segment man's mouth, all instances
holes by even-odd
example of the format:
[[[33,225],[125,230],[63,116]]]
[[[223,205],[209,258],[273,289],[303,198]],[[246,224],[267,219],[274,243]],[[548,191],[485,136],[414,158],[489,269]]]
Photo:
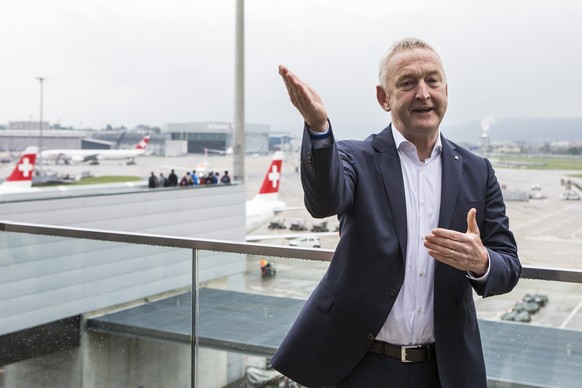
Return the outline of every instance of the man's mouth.
[[[433,108],[431,107],[424,107],[422,108],[417,108],[413,109],[413,112],[423,113],[427,113],[433,110]]]

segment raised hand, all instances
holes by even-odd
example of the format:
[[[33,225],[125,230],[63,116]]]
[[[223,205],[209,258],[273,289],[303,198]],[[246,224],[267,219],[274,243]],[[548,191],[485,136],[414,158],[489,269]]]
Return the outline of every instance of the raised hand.
[[[327,114],[326,109],[320,96],[308,85],[302,81],[293,73],[284,66],[280,64],[279,72],[285,83],[290,98],[292,103],[297,109],[310,129],[317,132],[323,132],[328,129]]]

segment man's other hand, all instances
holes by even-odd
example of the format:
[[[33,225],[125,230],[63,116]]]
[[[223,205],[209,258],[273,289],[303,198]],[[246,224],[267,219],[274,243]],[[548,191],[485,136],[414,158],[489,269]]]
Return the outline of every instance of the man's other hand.
[[[476,209],[472,208],[467,215],[467,220],[468,228],[466,233],[440,228],[433,229],[431,234],[425,235],[425,239],[424,246],[429,249],[429,255],[439,261],[452,266],[460,270],[469,271],[477,277],[483,276],[487,272],[488,264],[488,254],[480,238],[480,232],[476,220]]]

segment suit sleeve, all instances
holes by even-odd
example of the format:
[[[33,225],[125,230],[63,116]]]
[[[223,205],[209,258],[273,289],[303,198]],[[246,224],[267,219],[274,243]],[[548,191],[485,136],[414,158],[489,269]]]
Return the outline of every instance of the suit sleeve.
[[[356,175],[353,168],[349,162],[349,156],[339,150],[332,133],[328,137],[318,138],[311,136],[309,129],[305,126],[301,152],[301,180],[304,192],[304,201],[307,209],[314,218],[323,218],[344,212],[351,206],[356,179]],[[329,131],[332,132],[331,125]]]

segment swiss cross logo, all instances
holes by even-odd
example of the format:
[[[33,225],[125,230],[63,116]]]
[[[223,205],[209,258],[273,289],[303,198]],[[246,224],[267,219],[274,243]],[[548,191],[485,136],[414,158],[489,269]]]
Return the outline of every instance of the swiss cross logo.
[[[268,174],[268,180],[271,181],[273,189],[274,188],[276,188],[280,179],[280,174],[278,171],[278,166],[274,164],[273,163],[271,170]]]
[[[24,181],[31,182],[34,171],[34,166],[36,158],[36,153],[29,153],[27,149],[27,151],[20,159],[12,171],[10,175],[5,181],[12,182],[20,182]]]
[[[259,192],[260,194],[277,193],[279,189],[279,184],[281,177],[281,172],[282,160],[273,160],[267,172],[263,181],[262,186]]]
[[[22,174],[23,178],[28,178],[32,171],[33,171],[34,167],[29,158],[25,156],[22,160],[21,164],[18,165],[18,169]]]
[[[145,136],[137,145],[136,143],[135,149],[146,149],[149,142],[149,136]]]

